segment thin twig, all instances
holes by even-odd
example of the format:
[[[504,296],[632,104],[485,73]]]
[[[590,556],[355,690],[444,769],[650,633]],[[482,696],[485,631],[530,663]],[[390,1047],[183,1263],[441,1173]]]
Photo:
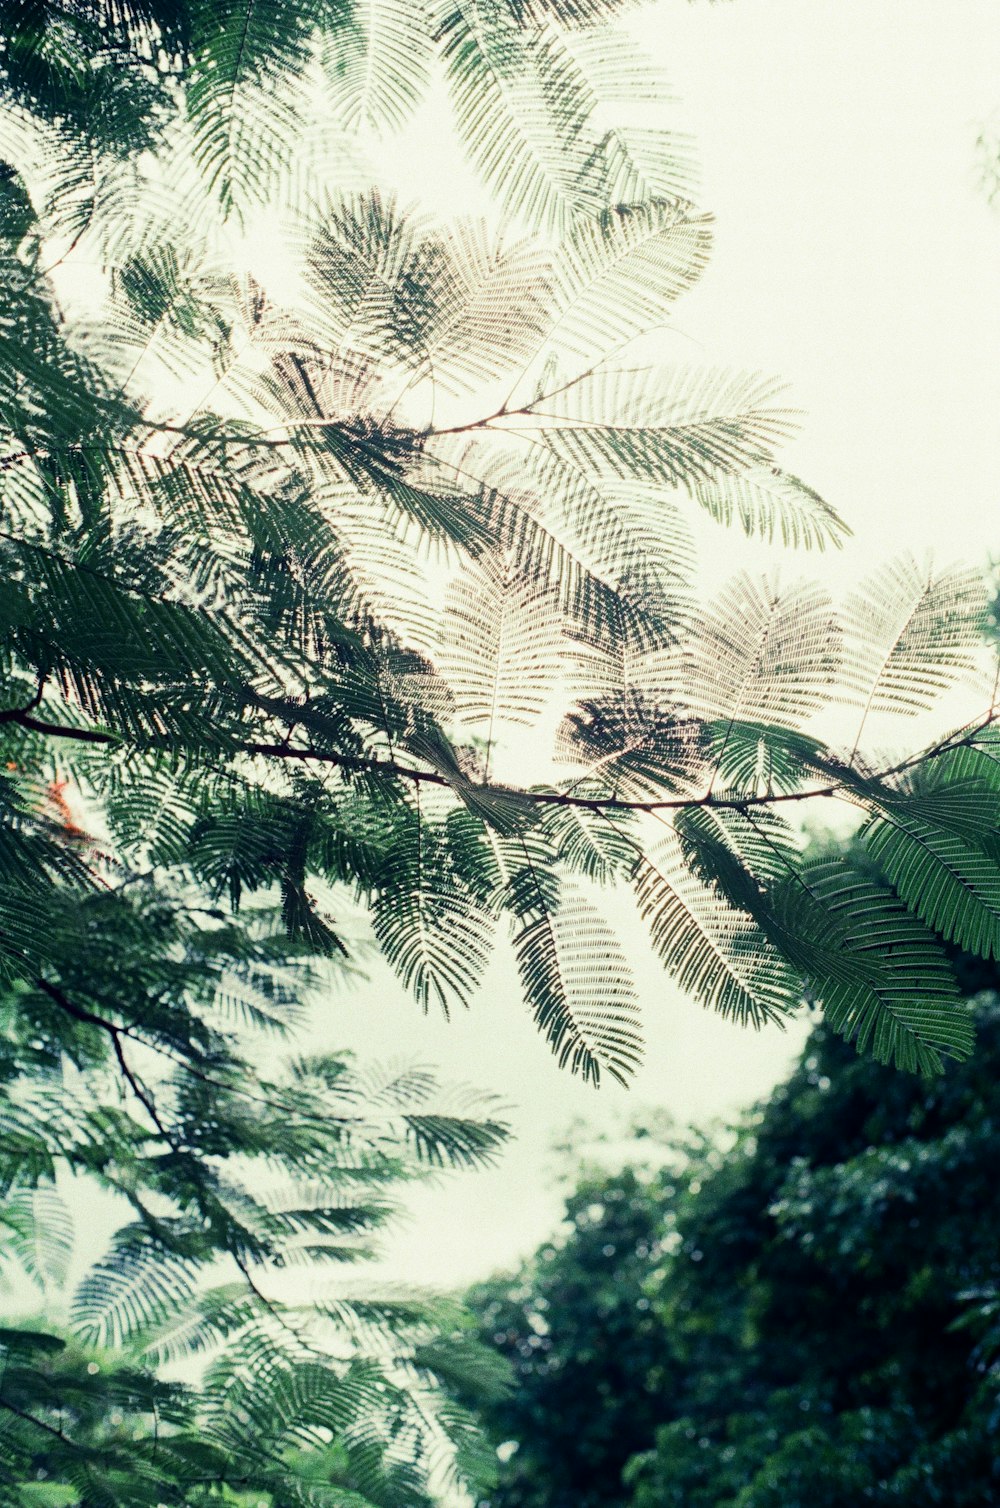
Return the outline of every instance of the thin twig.
[[[753,795],[718,796],[710,791],[698,797],[674,797],[655,800],[631,800],[614,797],[578,796],[569,793],[468,782],[468,789],[487,791],[499,796],[509,795],[536,806],[560,806],[595,811],[649,812],[694,809],[704,807],[738,810],[836,797],[853,787],[847,778],[796,791]],[[439,772],[400,764],[398,760],[347,754],[339,751],[290,747],[283,743],[248,742],[234,745],[234,752],[256,757],[282,759],[331,766],[358,773],[371,773],[454,789],[455,781]],[[964,726],[937,745],[875,772],[869,779],[878,782],[928,762],[972,742],[976,736],[1000,720],[1000,709],[993,707],[985,717]],[[40,734],[108,746],[122,742],[117,735],[106,731],[47,722],[19,712],[8,720]],[[163,740],[149,747],[170,748]]]

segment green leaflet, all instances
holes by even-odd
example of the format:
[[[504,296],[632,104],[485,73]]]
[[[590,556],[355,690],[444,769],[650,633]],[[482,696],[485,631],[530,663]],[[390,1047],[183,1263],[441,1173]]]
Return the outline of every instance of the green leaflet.
[[[597,1085],[603,1072],[624,1084],[641,1060],[642,1048],[636,993],[627,961],[599,912],[581,895],[566,896],[553,906],[537,891],[525,911],[525,925],[515,933],[514,946],[522,988],[536,1023],[561,1065]]]
[[[902,898],[931,928],[964,950],[986,958],[1000,957],[1000,886],[995,847],[998,829],[985,829],[983,836],[994,840],[994,852],[988,853],[972,838],[945,831],[905,809],[888,817],[879,817],[866,824],[863,834],[868,850]]]
[[[888,887],[864,878],[845,863],[829,862],[807,866],[774,897],[774,909],[785,934],[784,949],[795,948],[811,986],[833,1028],[881,1061],[926,1075],[940,1070],[942,1056],[966,1057],[972,1048],[973,1035],[970,1017],[960,1004],[955,982],[940,945],[931,932],[908,911]]]

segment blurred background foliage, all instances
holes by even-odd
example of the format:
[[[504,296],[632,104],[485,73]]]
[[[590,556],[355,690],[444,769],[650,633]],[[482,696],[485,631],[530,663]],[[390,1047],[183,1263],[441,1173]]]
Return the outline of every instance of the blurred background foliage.
[[[567,1200],[564,1227],[519,1273],[482,1284],[470,1295],[484,1338],[514,1365],[517,1390],[486,1410],[502,1463],[500,1486],[481,1501],[497,1508],[830,1508],[861,1502],[966,1508],[998,1501],[1000,1474],[995,1446],[1000,1415],[1000,1095],[1000,974],[995,965],[958,956],[955,963],[979,1032],[977,1054],[930,1085],[898,1074],[856,1056],[818,1020],[796,1069],[770,1100],[724,1134],[637,1142],[632,1165],[609,1172],[588,1168]]]

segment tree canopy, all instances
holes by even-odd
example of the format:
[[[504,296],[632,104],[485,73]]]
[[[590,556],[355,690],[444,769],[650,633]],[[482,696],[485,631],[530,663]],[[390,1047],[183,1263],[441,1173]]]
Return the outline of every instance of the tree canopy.
[[[817,1024],[790,1079],[728,1135],[658,1144],[632,1167],[584,1176],[567,1200],[564,1230],[513,1278],[498,1278],[472,1292],[483,1337],[514,1365],[517,1387],[485,1410],[503,1461],[498,1488],[483,1498],[494,1508],[835,1508],[845,1503],[982,1505],[996,1500],[998,1486],[995,1440],[1000,1400],[1000,1216],[995,1175],[1000,1014],[996,969],[974,968],[965,979],[994,988],[966,1003],[980,1034],[975,1058],[929,1086],[854,1057],[827,1025]]]
[[[990,958],[1000,945],[995,712],[981,643],[986,594],[977,573],[900,561],[883,567],[839,608],[815,585],[738,577],[707,603],[697,593],[687,523],[693,509],[795,547],[837,544],[845,528],[830,506],[778,464],[794,418],[773,380],[647,358],[645,344],[706,265],[711,223],[673,181],[638,171],[648,132],[584,127],[660,84],[615,31],[595,25],[613,6],[465,5],[425,32],[452,72],[454,114],[474,161],[508,206],[505,225],[435,224],[371,189],[348,194],[314,176],[351,111],[354,37],[372,25],[364,74],[392,94],[400,70],[418,99],[417,66],[395,30],[423,12],[381,3],[356,25],[350,9],[281,5],[108,8],[96,38],[85,10],[39,7],[21,17],[4,68],[13,158],[5,189],[4,590],[4,724],[11,787],[46,760],[104,810],[115,841],[192,872],[233,901],[278,886],[289,937],[331,954],[343,948],[328,888],[348,887],[368,910],[379,945],[425,1009],[466,1005],[500,926],[511,937],[524,998],[558,1058],[590,1078],[630,1075],[642,1046],[628,964],[593,900],[595,883],[629,883],[666,970],[707,1005],[754,1026],[784,1017],[808,985],[838,1029],[883,1060],[928,1073],[970,1049],[970,1027],[931,929]],[[294,228],[295,293],[268,291],[244,270],[235,240],[229,160],[241,163],[246,196]],[[802,859],[794,814],[831,797],[856,809],[884,880]],[[38,873],[10,871],[4,948],[15,970],[36,971]],[[983,714],[914,748],[906,718],[978,676]],[[79,149],[95,167],[77,228],[65,224],[67,165]],[[514,781],[518,727],[551,739],[553,709],[562,710],[551,756]],[[849,743],[821,739],[815,715],[832,702],[855,708]],[[94,100],[115,76],[136,131],[113,131]],[[313,90],[322,152],[311,154],[295,93]],[[497,127],[495,88],[527,141],[517,150]],[[92,267],[85,301],[72,295],[72,265]],[[658,135],[659,161],[680,166],[678,142]]]
[[[215,1502],[223,1482],[273,1504],[426,1504],[431,1482],[476,1479],[488,1468],[471,1415],[447,1389],[459,1379],[467,1395],[499,1385],[497,1370],[476,1346],[458,1305],[353,1275],[397,1207],[400,1187],[439,1168],[488,1162],[505,1135],[505,1121],[487,1099],[440,1086],[428,1070],[361,1068],[330,1052],[292,1055],[310,981],[305,956],[289,944],[276,907],[258,906],[234,921],[191,884],[109,863],[90,862],[100,884],[48,906],[47,952],[34,981],[8,977],[0,990],[0,1268],[9,1326],[0,1333],[0,1472],[6,1502],[36,1504],[38,1473],[56,1495],[41,1501],[89,1505]],[[74,1222],[114,1232],[101,1255],[81,1273],[74,1257]]]
[[[688,144],[648,122],[664,85],[610,21],[615,0],[459,0],[459,4],[3,0],[0,9],[0,938],[3,1222],[20,1265],[57,1278],[67,1245],[59,1179],[86,1178],[129,1208],[108,1255],[81,1280],[69,1338],[53,1325],[6,1335],[5,1470],[25,1504],[38,1440],[57,1457],[63,1500],[89,1504],[244,1487],[286,1502],[421,1502],[449,1461],[469,1481],[485,1467],[456,1394],[497,1382],[448,1309],[392,1296],[319,1298],[303,1313],[281,1295],[282,1268],[350,1260],[385,1214],[383,1188],[425,1166],[482,1162],[503,1139],[500,1112],[405,1073],[382,1082],[336,1055],[295,1058],[262,1040],[293,1027],[310,959],[326,987],[374,941],[424,1010],[466,1006],[498,936],[510,938],[523,998],[559,1061],[590,1079],[629,1077],[642,1048],[629,965],[600,908],[599,885],[630,884],[664,966],[683,987],[739,1023],[779,1021],[810,991],[833,1028],[885,1062],[927,1073],[970,1051],[973,1030],[937,935],[992,959],[1000,946],[997,740],[979,575],[905,560],[885,567],[838,609],[818,587],[740,576],[707,603],[698,589],[689,526],[695,513],[794,549],[837,546],[847,529],[829,503],[780,465],[795,419],[774,380],[668,360],[659,335],[708,260],[712,223],[696,203]],[[504,218],[439,224],[370,183],[364,143],[411,120],[441,76],[459,137]],[[834,798],[858,811],[871,864],[807,860],[792,814]],[[961,686],[980,697],[972,721],[909,738],[906,719]],[[282,267],[265,286],[246,245],[266,223],[279,232]],[[154,1367],[183,1353],[207,1354],[205,1385],[168,1383]],[[832,700],[854,709],[850,740],[825,742],[813,719]],[[552,757],[523,759],[525,729]]]

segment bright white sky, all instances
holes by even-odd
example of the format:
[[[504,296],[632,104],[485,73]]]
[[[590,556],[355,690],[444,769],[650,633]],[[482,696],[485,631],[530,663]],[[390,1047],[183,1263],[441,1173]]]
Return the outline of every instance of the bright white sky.
[[[1000,218],[976,192],[974,141],[982,124],[1000,108],[1000,13],[995,0],[738,0],[723,4],[661,0],[638,12],[632,24],[669,72],[677,100],[666,108],[670,123],[697,136],[703,167],[702,205],[718,217],[716,255],[701,285],[677,306],[688,359],[781,375],[805,416],[804,431],[782,460],[836,505],[856,535],[840,557],[786,556],[788,573],[821,571],[839,589],[905,546],[978,562],[1000,547],[1000,278]],[[416,1058],[508,1100],[517,1137],[496,1171],[453,1179],[413,1200],[414,1219],[387,1252],[386,1272],[396,1279],[453,1286],[511,1264],[551,1233],[561,1202],[552,1180],[551,1143],[577,1115],[608,1129],[644,1104],[666,1108],[678,1121],[704,1123],[760,1096],[784,1073],[802,1039],[798,1031],[753,1035],[721,1023],[684,998],[663,975],[624,905],[612,903],[638,970],[648,1047],[645,1065],[630,1095],[609,1084],[597,1094],[558,1069],[522,1008],[510,959],[498,957],[471,1012],[449,1023],[421,1016],[387,971],[377,967],[366,986],[322,1004],[323,1035],[373,1058]],[[395,177],[454,210],[455,163],[414,140],[395,153]],[[707,535],[711,575],[770,561],[736,532]]]

